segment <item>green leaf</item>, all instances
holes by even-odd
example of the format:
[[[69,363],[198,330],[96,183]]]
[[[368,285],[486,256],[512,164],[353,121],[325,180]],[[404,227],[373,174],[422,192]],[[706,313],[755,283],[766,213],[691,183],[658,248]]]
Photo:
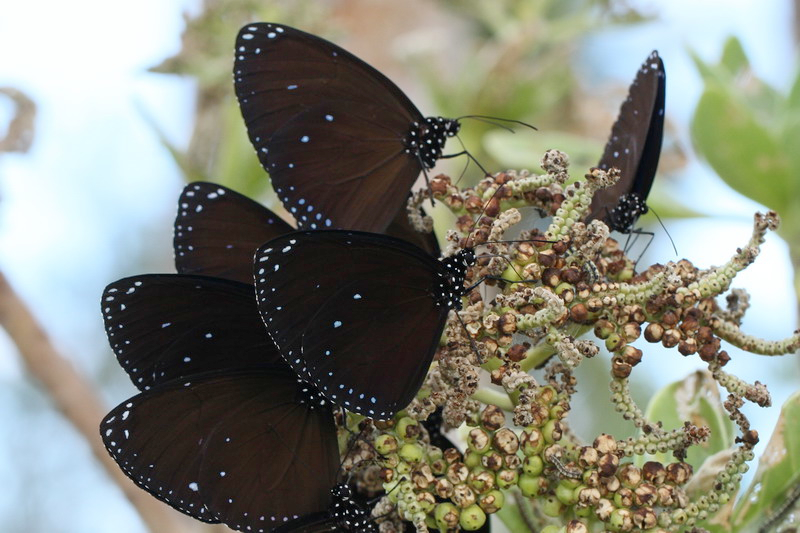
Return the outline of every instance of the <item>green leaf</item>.
[[[785,212],[794,190],[790,162],[776,133],[762,125],[756,118],[750,108],[737,101],[730,92],[709,83],[699,102],[691,125],[693,141],[698,151],[726,183],[738,192],[772,209]]]
[[[758,469],[751,484],[735,508],[732,523],[734,530],[739,531],[745,528],[754,530],[779,515],[785,503],[791,504],[790,495],[800,495],[800,422],[800,391],[790,397],[782,407],[781,414],[771,438],[759,461]]]
[[[733,424],[728,418],[721,404],[717,385],[709,372],[699,370],[683,380],[669,384],[654,395],[647,408],[646,415],[648,420],[662,422],[665,431],[682,427],[687,421],[697,426],[708,426],[712,432],[708,441],[692,447],[688,450],[687,461],[697,469],[710,457],[729,448],[732,444]],[[667,454],[657,454],[652,458],[664,463],[673,461],[671,453]]]
[[[722,54],[721,63],[728,72],[734,75],[737,75],[750,69],[750,63],[739,39],[735,37],[729,37],[725,43]]]
[[[596,165],[602,153],[602,143],[586,137],[567,133],[550,132],[546,136],[521,130],[514,133],[500,130],[495,130],[483,135],[483,145],[486,152],[509,168],[526,168],[533,171],[540,171],[539,162],[546,150],[555,148],[568,154],[570,158],[570,170],[574,177],[582,177],[591,167]]]

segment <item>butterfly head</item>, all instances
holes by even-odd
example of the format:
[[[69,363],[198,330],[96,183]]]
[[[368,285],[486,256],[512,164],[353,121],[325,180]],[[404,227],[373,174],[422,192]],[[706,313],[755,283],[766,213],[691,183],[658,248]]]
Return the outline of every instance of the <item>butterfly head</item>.
[[[639,217],[647,213],[649,208],[639,194],[635,193],[629,193],[621,197],[617,205],[610,212],[608,216],[608,222],[610,229],[629,234]]]
[[[418,158],[425,169],[431,169],[441,156],[447,138],[457,135],[461,124],[456,120],[439,117],[427,117],[421,122],[416,121],[412,123],[404,141],[406,152]]]

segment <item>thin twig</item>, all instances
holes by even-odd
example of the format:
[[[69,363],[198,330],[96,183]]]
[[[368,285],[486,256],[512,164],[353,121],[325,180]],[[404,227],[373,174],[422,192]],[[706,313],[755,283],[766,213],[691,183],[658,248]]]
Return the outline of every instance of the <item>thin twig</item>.
[[[56,407],[86,439],[96,457],[136,509],[151,532],[189,533],[194,530],[189,522],[168,507],[137,487],[122,472],[106,451],[99,434],[99,423],[106,411],[93,387],[53,345],[44,330],[0,271],[0,326],[5,329],[16,346],[27,368],[40,382]]]

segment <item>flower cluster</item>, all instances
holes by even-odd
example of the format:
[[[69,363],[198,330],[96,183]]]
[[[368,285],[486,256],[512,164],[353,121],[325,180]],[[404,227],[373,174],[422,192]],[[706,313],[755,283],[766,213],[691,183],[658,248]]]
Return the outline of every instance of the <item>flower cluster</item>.
[[[721,308],[714,299],[728,290],[736,274],[756,259],[766,231],[776,229],[779,221],[776,213],[756,214],[752,237],[723,266],[701,271],[687,260],[650,267],[637,274],[634,265],[600,221],[584,222],[594,192],[616,181],[617,172],[593,169],[586,179],[566,186],[567,157],[552,150],[542,160],[546,175],[506,172],[484,179],[474,188],[458,189],[447,176],[439,175],[430,182],[435,197],[458,215],[457,230],[448,233],[448,255],[465,246],[482,244],[486,251],[468,274],[467,285],[486,277],[500,279],[496,292],[485,299],[477,289],[468,295],[468,304],[448,324],[435,361],[417,398],[390,422],[377,424],[372,436],[387,496],[374,515],[383,517],[382,531],[393,531],[386,513],[393,508],[401,519],[412,521],[419,531],[476,530],[511,497],[515,497],[532,531],[554,523],[544,531],[590,531],[599,523],[609,531],[655,530],[674,531],[702,523],[729,502],[750,462],[759,438],[740,409],[745,401],[769,407],[770,395],[763,383],[748,383],[724,370],[731,357],[722,347],[722,340],[752,353],[771,355],[793,353],[800,345],[799,333],[776,343],[754,338],[739,329],[749,299],[742,290],[731,290],[727,308]],[[740,430],[735,447],[716,473],[710,490],[691,498],[686,489],[694,470],[685,460],[688,449],[709,439],[710,428],[686,421],[682,427],[667,429],[647,418],[630,395],[630,382],[646,351],[633,345],[643,335],[646,341],[675,349],[683,357],[696,356],[705,363],[713,379],[729,393],[723,405]],[[638,436],[620,441],[602,433],[588,446],[570,432],[567,418],[577,383],[573,371],[585,359],[598,354],[600,341],[612,355],[610,371],[611,400],[619,413],[641,430]],[[441,407],[446,428],[466,427],[466,451],[433,447],[421,422]],[[534,207],[553,220],[544,233],[527,230],[516,240],[502,243],[503,234],[521,220],[518,207]],[[482,372],[505,391],[505,399],[479,387]],[[644,461],[645,456],[673,454],[672,462]],[[537,381],[528,371],[545,364],[543,381]],[[592,332],[597,340],[576,340],[574,332]],[[426,198],[420,193],[410,200],[410,213]]]

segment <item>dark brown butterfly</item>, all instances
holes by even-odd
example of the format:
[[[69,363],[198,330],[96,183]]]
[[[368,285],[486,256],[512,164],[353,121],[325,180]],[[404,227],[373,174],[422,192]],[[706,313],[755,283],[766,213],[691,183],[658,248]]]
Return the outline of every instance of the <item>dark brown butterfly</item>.
[[[410,243],[386,235],[342,230],[320,230],[289,233],[268,242],[257,250],[255,260],[255,283],[259,310],[266,327],[285,359],[300,376],[310,379],[327,398],[346,409],[377,419],[386,419],[407,405],[419,390],[440,340],[449,311],[461,308],[466,270],[476,261],[473,250],[468,248],[440,262]]]
[[[262,165],[270,175],[274,188],[301,228],[310,229],[343,228],[383,232],[399,212],[411,188],[421,171],[431,169],[442,155],[445,140],[459,132],[459,121],[440,117],[425,117],[399,88],[381,73],[345,50],[317,36],[278,23],[252,23],[243,27],[237,37],[234,70],[235,89],[250,138]]]
[[[595,192],[587,220],[600,219],[607,223],[610,229],[624,233],[631,233],[636,222],[640,216],[647,213],[648,209],[645,203],[655,177],[661,149],[664,122],[666,77],[663,63],[657,52],[653,51],[641,67],[630,87],[628,97],[623,103],[598,167],[605,170],[615,166],[622,173],[619,181],[612,187]]]
[[[101,301],[108,339],[121,364],[141,392],[112,409],[99,427],[106,448],[124,472],[140,487],[180,511],[205,522],[221,522],[237,530],[264,531],[293,518],[326,509],[331,501],[330,490],[337,478],[339,458],[335,427],[330,405],[284,363],[263,327],[256,308],[252,286],[222,279],[187,275],[144,275],[120,280],[106,287]]]

